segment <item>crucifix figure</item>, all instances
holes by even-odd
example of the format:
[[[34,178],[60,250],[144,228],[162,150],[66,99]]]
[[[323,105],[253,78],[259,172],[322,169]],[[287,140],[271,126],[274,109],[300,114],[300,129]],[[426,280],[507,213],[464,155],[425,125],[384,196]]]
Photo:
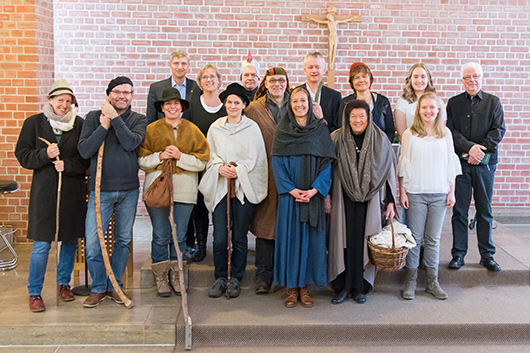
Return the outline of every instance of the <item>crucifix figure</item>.
[[[331,6],[327,8],[328,12],[325,16],[319,15],[302,15],[302,21],[307,22],[314,22],[320,24],[327,24],[329,32],[328,37],[329,42],[328,59],[328,64],[329,68],[328,75],[328,85],[333,85],[333,81],[334,75],[336,51],[338,42],[337,27],[337,23],[355,22],[359,22],[362,20],[362,16],[340,16],[336,15],[337,8]]]

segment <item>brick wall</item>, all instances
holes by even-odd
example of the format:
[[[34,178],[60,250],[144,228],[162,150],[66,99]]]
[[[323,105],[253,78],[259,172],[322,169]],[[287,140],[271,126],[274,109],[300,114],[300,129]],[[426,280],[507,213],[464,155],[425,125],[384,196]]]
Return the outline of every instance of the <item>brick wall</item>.
[[[53,13],[52,0],[29,1],[25,0],[9,0],[0,7],[0,147],[0,179],[15,179],[19,184],[19,191],[12,194],[0,196],[0,224],[6,224],[13,225],[20,229],[16,237],[17,241],[25,239],[27,224],[27,210],[31,180],[31,172],[20,167],[14,155],[14,150],[19,132],[25,118],[33,114],[39,110],[45,94],[53,79],[54,64],[53,53]]]
[[[301,21],[302,14],[325,14],[328,4],[337,7],[339,15],[363,15],[362,23],[339,24],[339,43],[337,53],[335,86],[344,96],[351,93],[347,80],[349,64],[361,60],[371,67],[375,77],[373,89],[387,96],[394,105],[400,95],[407,69],[416,62],[425,62],[432,71],[436,87],[444,100],[462,91],[459,69],[467,61],[479,61],[485,69],[484,89],[499,96],[503,102],[508,131],[502,144],[493,204],[507,206],[530,206],[530,140],[528,108],[530,104],[530,6],[526,0],[435,0],[337,1],[329,3],[317,1],[183,0],[154,1],[150,0],[93,0],[86,2],[75,0],[55,0],[54,5],[55,77],[69,79],[78,97],[82,114],[98,107],[104,98],[104,90],[109,80],[118,75],[128,75],[136,84],[134,108],[145,113],[145,102],[149,83],[169,77],[168,56],[175,49],[185,49],[192,57],[192,79],[203,64],[212,63],[219,67],[224,76],[225,85],[238,79],[241,61],[250,49],[263,68],[280,65],[287,69],[292,83],[303,83],[303,58],[307,52],[317,50],[327,55],[327,27]],[[0,123],[4,126],[6,117]]]

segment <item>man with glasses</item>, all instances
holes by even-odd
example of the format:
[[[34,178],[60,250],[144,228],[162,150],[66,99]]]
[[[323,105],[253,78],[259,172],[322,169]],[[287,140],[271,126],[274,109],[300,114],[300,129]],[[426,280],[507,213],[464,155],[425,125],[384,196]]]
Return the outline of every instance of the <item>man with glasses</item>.
[[[147,120],[145,116],[131,110],[131,103],[133,96],[133,83],[128,77],[120,76],[110,81],[106,91],[108,98],[101,106],[101,110],[92,111],[87,114],[80,136],[78,147],[81,156],[86,159],[90,159],[90,198],[86,218],[86,257],[92,281],[92,291],[84,303],[84,307],[90,308],[98,306],[101,301],[108,297],[119,304],[123,303],[117,294],[107,276],[104,264],[97,232],[95,202],[95,181],[99,150],[104,142],[100,198],[102,227],[106,229],[113,211],[115,215],[114,243],[111,260],[112,269],[119,285],[129,257],[129,248],[139,195],[138,162],[138,147],[143,140],[146,132]]]
[[[192,96],[196,91],[200,91],[196,85],[195,81],[186,77],[186,76],[190,71],[190,57],[185,51],[177,50],[172,53],[170,57],[169,65],[172,75],[168,78],[151,84],[149,90],[148,94],[146,115],[149,123],[151,123],[163,117],[163,114],[157,111],[154,106],[155,102],[161,99],[163,91],[172,87],[178,89],[182,98],[190,102]]]
[[[265,144],[268,161],[268,196],[255,208],[255,214],[250,226],[250,230],[256,237],[256,247],[255,264],[257,268],[255,294],[265,294],[269,292],[273,278],[274,250],[274,243],[278,197],[271,166],[271,152],[275,126],[286,112],[289,102],[289,83],[286,71],[282,68],[274,67],[266,72],[256,93],[256,100],[245,109],[245,115],[256,122],[261,130]]]
[[[341,93],[328,87],[324,86],[322,80],[326,72],[326,59],[318,52],[313,52],[306,55],[304,59],[304,72],[306,76],[305,88],[310,92],[313,102],[313,111],[318,118],[324,118],[330,133],[337,129],[341,125],[339,113],[339,109],[342,98]]]
[[[246,91],[246,95],[249,99],[250,102],[254,101],[255,95],[256,92],[260,83],[259,62],[252,58],[249,63],[248,59],[242,62],[241,74],[240,75],[240,80],[242,84]]]
[[[480,264],[490,271],[500,271],[502,267],[492,258],[496,251],[492,241],[492,211],[491,206],[493,190],[494,175],[498,160],[498,145],[501,141],[505,133],[505,128],[503,108],[498,97],[482,91],[482,83],[483,71],[480,64],[471,62],[463,65],[461,71],[465,92],[449,99],[447,107],[447,125],[453,136],[455,151],[460,158],[463,174],[456,177],[455,186],[455,194],[456,202],[453,209],[452,222],[453,237],[452,258],[449,264],[449,269],[460,269],[464,264],[464,258],[468,249],[468,214],[472,195],[475,201],[476,215],[476,227],[479,251],[481,257]]]

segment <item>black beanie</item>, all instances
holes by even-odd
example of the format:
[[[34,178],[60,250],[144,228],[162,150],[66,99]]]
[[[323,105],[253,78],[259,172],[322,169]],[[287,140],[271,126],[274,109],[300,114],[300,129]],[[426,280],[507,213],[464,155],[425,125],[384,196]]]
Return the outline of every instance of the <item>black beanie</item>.
[[[115,87],[122,84],[128,84],[132,86],[134,86],[132,80],[125,76],[119,76],[109,82],[106,92],[107,96],[108,96],[111,90]]]

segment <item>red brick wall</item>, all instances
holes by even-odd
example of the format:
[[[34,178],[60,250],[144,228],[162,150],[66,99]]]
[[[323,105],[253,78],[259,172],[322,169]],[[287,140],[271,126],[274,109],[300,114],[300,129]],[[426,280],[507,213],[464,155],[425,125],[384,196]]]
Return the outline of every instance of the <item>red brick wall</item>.
[[[51,0],[28,1],[24,0],[8,0],[6,4],[0,6],[0,153],[0,179],[9,179],[16,180],[19,184],[19,191],[12,194],[0,196],[0,224],[10,224],[20,229],[16,237],[18,241],[23,240],[27,227],[27,209],[31,179],[31,171],[22,169],[14,156],[14,150],[19,132],[25,118],[33,114],[39,110],[45,94],[53,78],[53,9]]]
[[[172,1],[130,0],[125,2],[116,0],[95,0],[88,2],[73,0],[55,0],[54,6],[55,77],[69,79],[78,97],[83,114],[98,107],[104,98],[104,90],[109,80],[118,75],[128,75],[136,84],[134,107],[144,113],[148,84],[169,76],[168,55],[175,49],[185,49],[192,57],[192,79],[203,64],[212,63],[218,66],[223,74],[225,84],[237,80],[241,61],[250,49],[263,68],[280,65],[286,68],[293,84],[303,83],[303,58],[307,52],[317,50],[327,55],[327,30],[325,26],[301,22],[301,14],[325,14],[327,5],[335,6],[339,15],[363,15],[362,23],[339,24],[339,41],[336,63],[336,87],[345,95],[352,93],[346,79],[351,62],[363,61],[371,67],[375,77],[373,89],[386,95],[394,105],[400,95],[407,69],[416,62],[425,62],[432,71],[436,88],[444,100],[462,91],[459,69],[467,61],[478,61],[484,66],[484,89],[499,96],[504,106],[508,131],[502,144],[493,204],[508,206],[530,206],[530,139],[528,109],[530,105],[530,5],[525,0],[435,0],[337,1],[329,3],[316,1],[187,0]],[[16,109],[7,117],[2,109],[1,128],[14,116]],[[2,149],[2,171],[7,171],[3,156],[13,154]],[[9,89],[15,84],[7,83],[0,86]],[[22,120],[27,114],[18,113],[17,119]],[[5,148],[12,150],[12,141]],[[22,173],[14,166],[15,174]]]

